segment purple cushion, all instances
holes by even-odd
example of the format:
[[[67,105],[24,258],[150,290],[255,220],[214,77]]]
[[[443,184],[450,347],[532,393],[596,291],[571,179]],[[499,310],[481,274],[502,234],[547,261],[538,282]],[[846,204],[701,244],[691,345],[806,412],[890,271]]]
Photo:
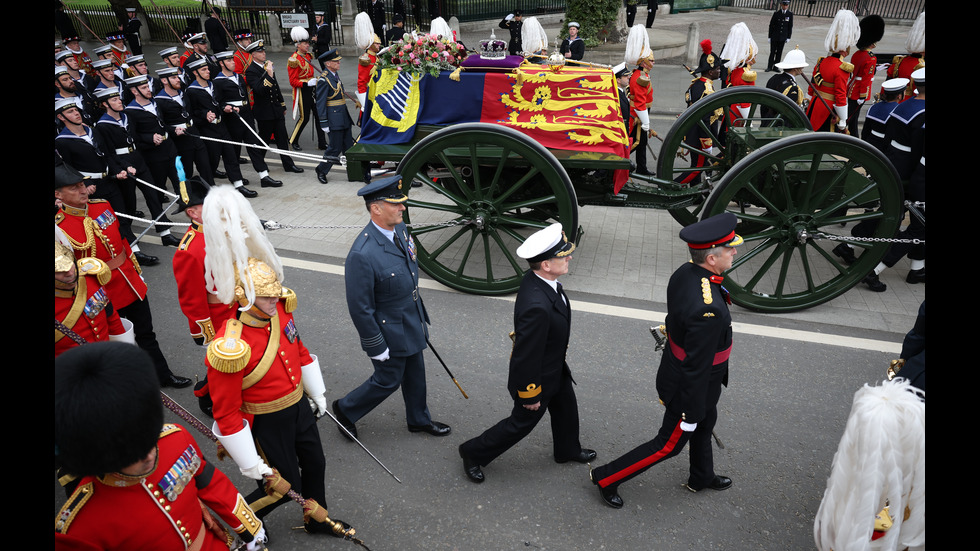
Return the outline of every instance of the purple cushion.
[[[507,55],[506,57],[498,59],[482,59],[478,53],[474,53],[461,62],[461,66],[467,68],[486,68],[490,69],[497,68],[501,68],[510,69],[518,67],[522,62],[524,57],[515,55]]]

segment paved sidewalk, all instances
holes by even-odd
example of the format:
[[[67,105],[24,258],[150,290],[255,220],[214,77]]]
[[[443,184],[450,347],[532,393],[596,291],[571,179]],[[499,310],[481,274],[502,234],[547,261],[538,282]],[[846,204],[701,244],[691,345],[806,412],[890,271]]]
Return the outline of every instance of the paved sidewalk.
[[[667,212],[649,209],[586,206],[580,209],[580,223],[586,231],[565,284],[579,291],[624,298],[664,302],[668,275],[687,258],[685,249],[677,236],[680,227]],[[358,230],[368,221],[362,200],[354,195],[361,182],[348,182],[345,171],[339,166],[332,169],[327,186],[316,182],[313,160],[297,161],[307,171],[303,174],[285,174],[276,155],[268,154],[272,176],[286,183],[281,189],[258,188],[258,178],[250,166],[243,166],[244,175],[253,181],[252,186],[260,195],[251,202],[259,217],[302,228],[270,231],[270,238],[283,256],[306,253],[325,255],[342,262]],[[903,334],[910,329],[925,292],[924,285],[907,285],[904,279],[909,267],[907,259],[880,276],[889,287],[885,293],[872,293],[861,283],[830,303],[796,313],[779,315],[783,319],[846,325]],[[768,52],[766,37],[769,13],[739,13],[726,10],[658,16],[650,34],[654,50],[670,51],[677,42],[686,43],[688,28],[696,22],[703,36],[713,39],[715,51],[719,53],[730,26],[742,20],[750,27],[761,50],[757,69],[763,69]],[[654,103],[653,128],[665,131],[684,106],[682,97],[692,78],[681,65],[683,56],[659,59],[653,69]],[[796,16],[793,38],[785,51],[799,43],[811,65],[824,53],[822,45],[830,20]],[[876,52],[902,52],[909,27],[889,23]],[[621,62],[623,46],[608,45],[586,52],[586,60]],[[271,54],[286,102],[291,94],[285,69],[290,51]],[[344,57],[340,75],[352,96],[356,86],[357,58]],[[311,124],[301,140],[305,153],[319,156]],[[152,72],[160,68],[155,52],[167,45],[155,44],[144,47]],[[759,85],[763,86],[772,74],[759,71]],[[467,44],[477,42],[484,37],[464,36]],[[144,241],[159,243],[150,231]],[[557,28],[547,28],[549,37],[554,37]],[[292,130],[292,123],[287,115],[287,130]],[[94,44],[88,43],[85,50],[90,52]],[[353,226],[346,229],[324,226]],[[178,214],[173,221],[184,219]],[[877,77],[876,88],[883,77]]]

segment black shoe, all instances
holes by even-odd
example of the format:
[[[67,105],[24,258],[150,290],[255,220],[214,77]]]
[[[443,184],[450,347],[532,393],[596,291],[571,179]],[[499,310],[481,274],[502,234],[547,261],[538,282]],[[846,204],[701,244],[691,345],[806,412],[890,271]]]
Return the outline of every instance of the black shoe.
[[[843,243],[839,243],[832,251],[832,252],[843,260],[845,264],[850,265],[858,261],[852,249],[847,245]]]
[[[339,400],[335,400],[332,404],[332,409],[336,418],[340,423],[345,428],[355,437],[357,437],[357,431],[355,425],[342,412],[339,408]],[[350,436],[338,427],[338,430],[349,440],[353,441]]]
[[[163,245],[166,246],[178,247],[180,243],[180,239],[177,238],[171,234],[167,234],[160,237]]]
[[[267,176],[262,178],[260,182],[260,186],[264,188],[267,187],[280,187],[284,184],[281,181],[274,179],[270,176]]]
[[[599,486],[595,479],[591,467],[589,472],[590,479],[594,485],[598,486],[600,496],[604,503],[613,508],[618,509],[623,507],[624,503],[621,497],[619,496],[616,488],[611,486],[606,488]]]
[[[319,149],[317,150],[325,151],[327,148],[328,147],[324,144],[318,144],[317,148]]]
[[[240,157],[239,160],[239,164],[245,164],[249,163],[249,160],[243,157]]]
[[[159,258],[155,256],[149,255],[142,252],[135,252],[134,256],[141,266],[153,266],[159,264]]]
[[[411,184],[412,189],[413,188],[417,188],[422,187],[422,183],[421,182],[417,180],[413,180]]]
[[[302,151],[302,147],[297,143],[295,144],[291,144],[293,150],[296,151]]]
[[[886,291],[887,287],[883,282],[881,282],[878,275],[872,272],[871,272],[860,281],[867,284],[870,290],[874,292],[882,292]]]
[[[449,426],[439,422],[431,421],[429,425],[408,425],[408,430],[411,432],[425,432],[434,436],[446,436],[450,434],[451,430]]]
[[[907,276],[906,281],[907,283],[912,284],[925,283],[925,267],[917,270],[910,270]]]
[[[136,210],[133,214],[134,217],[139,218],[145,218],[145,214],[144,211],[140,210]]]
[[[328,183],[327,174],[323,173],[318,170],[316,170],[316,176],[318,181],[322,184],[326,184]]]
[[[579,463],[586,464],[595,459],[597,455],[595,451],[590,449],[582,448],[578,455],[568,458],[563,459],[555,458],[556,463],[562,464],[570,461],[574,461]]]
[[[214,169],[213,174],[214,178],[222,179],[226,179],[227,177],[227,173],[222,171],[218,169]]]
[[[474,483],[481,483],[485,481],[485,476],[479,464],[476,463],[466,456],[460,446],[459,450],[459,454],[463,461],[464,471],[467,477]]]
[[[184,388],[191,385],[193,381],[189,378],[178,376],[171,373],[168,377],[161,382],[161,387]]]
[[[728,477],[716,475],[712,481],[707,486],[700,488],[695,488],[687,484],[682,485],[692,492],[697,492],[703,489],[707,488],[719,491],[726,490],[732,486],[732,480]]]
[[[303,173],[304,169],[301,167],[294,165],[293,165],[289,167],[284,167],[285,172],[299,173]]]
[[[258,196],[257,192],[243,186],[240,186],[235,189],[246,198],[253,198]]]
[[[241,183],[246,186],[250,183],[248,179],[242,178]]]

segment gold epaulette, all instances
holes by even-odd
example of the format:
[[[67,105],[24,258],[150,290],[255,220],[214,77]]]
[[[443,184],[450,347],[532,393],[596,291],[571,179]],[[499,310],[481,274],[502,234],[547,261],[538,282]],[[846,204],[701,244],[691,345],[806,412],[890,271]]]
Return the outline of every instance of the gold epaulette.
[[[104,285],[111,279],[111,271],[108,265],[104,262],[96,258],[90,257],[85,257],[77,260],[78,271],[80,275],[89,275],[96,276],[100,285]]]
[[[55,531],[63,534],[67,533],[70,525],[81,509],[94,493],[94,483],[90,481],[84,485],[78,487],[61,509],[56,518]]]
[[[636,81],[639,86],[644,87],[649,87],[651,83],[649,76],[645,74],[640,75],[642,76],[637,77]]]
[[[709,278],[701,278],[701,287],[704,304],[709,305],[712,303],[713,299],[712,294],[712,290],[710,286]]]
[[[288,313],[292,313],[297,307],[297,296],[295,292],[291,289],[286,287],[282,287],[280,298],[285,301],[284,306],[284,310]]]
[[[241,337],[243,325],[239,320],[231,319],[226,322],[224,335],[212,341],[208,346],[206,355],[211,367],[222,373],[232,374],[243,370],[247,365],[250,359],[250,346]]]
[[[742,80],[746,82],[755,82],[757,78],[757,73],[747,68],[742,74]]]
[[[365,53],[361,55],[358,59],[358,63],[363,66],[367,66],[371,65],[371,62],[369,57],[367,53],[365,51]]]
[[[180,432],[181,428],[174,424],[169,423],[165,423],[162,427],[158,438],[162,438],[171,434],[178,432]]]
[[[61,224],[59,223],[64,220],[65,216],[65,212],[59,209],[56,213],[54,219],[54,221],[55,225]]]
[[[293,55],[289,57],[287,64],[287,66],[292,68],[296,68],[300,66],[299,61],[295,53]]]
[[[842,61],[840,67],[841,70],[848,73],[852,73],[854,69],[854,65],[853,64],[848,62]]]
[[[925,67],[925,61],[921,59],[920,60],[913,69],[913,71],[917,70],[921,68]]]
[[[104,199],[94,199],[90,198],[88,202],[91,204],[92,203],[108,203],[108,200]]]
[[[191,242],[198,232],[194,231],[188,231],[183,236],[178,247],[179,250],[187,250]]]

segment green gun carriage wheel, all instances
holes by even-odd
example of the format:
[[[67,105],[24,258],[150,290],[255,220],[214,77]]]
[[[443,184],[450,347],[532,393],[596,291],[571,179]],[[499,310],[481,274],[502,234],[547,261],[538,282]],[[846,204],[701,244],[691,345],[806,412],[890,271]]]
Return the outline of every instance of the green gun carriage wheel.
[[[574,239],[578,225],[576,193],[564,168],[549,150],[518,131],[498,125],[482,123],[466,123],[446,127],[422,139],[411,148],[397,166],[403,178],[404,191],[409,197],[405,219],[416,242],[419,265],[431,277],[456,290],[485,295],[500,295],[516,292],[528,264],[514,253],[530,233],[559,221],[570,240]],[[409,182],[422,183],[420,188],[410,188]]]
[[[899,228],[903,207],[903,187],[895,168],[880,151],[858,138],[834,133],[808,133],[785,138],[760,148],[748,155],[727,172],[708,198],[701,214],[702,219],[727,211],[740,218],[737,231],[745,240],[724,279],[734,303],[753,310],[765,312],[790,312],[818,305],[841,295],[862,280],[884,256]],[[822,238],[818,233],[851,238],[851,227],[862,221],[870,221],[869,237],[878,241],[854,242],[857,261],[849,266],[832,251],[839,241]]]
[[[728,121],[733,104],[750,103],[747,119],[752,119],[755,126],[761,125],[761,107],[765,106],[776,112],[772,125],[786,129],[812,130],[812,126],[801,108],[784,95],[764,87],[730,87],[709,95],[681,113],[664,138],[657,161],[657,178],[661,180],[674,181],[689,173],[700,173],[702,182],[691,184],[705,188],[703,197],[708,197],[711,187],[704,179],[717,183],[738,157],[744,156],[745,152],[730,151],[730,143],[706,126],[702,119],[720,108],[722,112],[722,121]],[[717,157],[707,157],[708,161],[704,167],[691,169],[688,159],[699,151],[684,142],[684,138],[691,131],[699,127],[714,136],[713,141],[721,150]],[[696,200],[692,205],[668,210],[674,219],[685,226],[697,221],[704,204],[704,200]]]

